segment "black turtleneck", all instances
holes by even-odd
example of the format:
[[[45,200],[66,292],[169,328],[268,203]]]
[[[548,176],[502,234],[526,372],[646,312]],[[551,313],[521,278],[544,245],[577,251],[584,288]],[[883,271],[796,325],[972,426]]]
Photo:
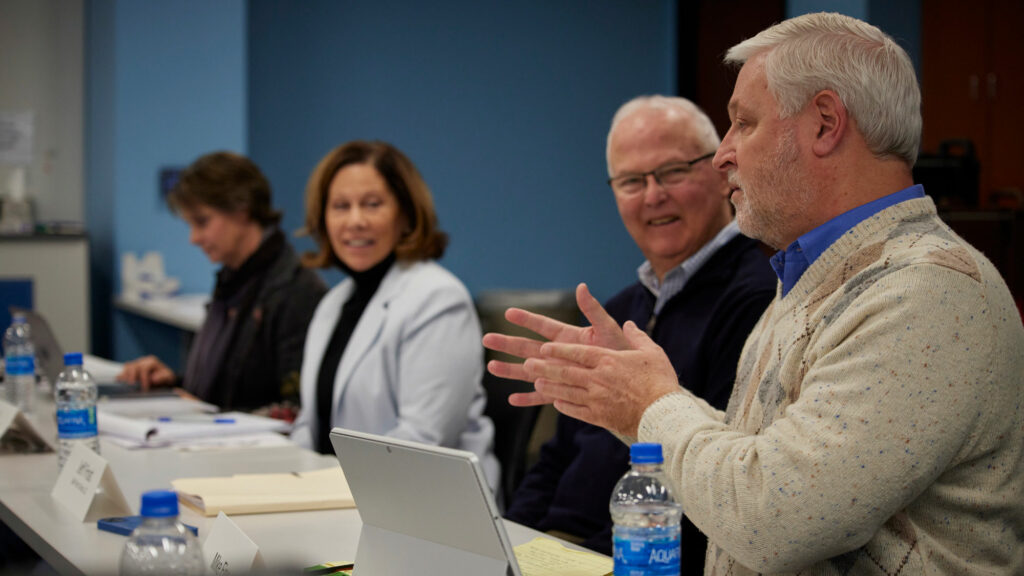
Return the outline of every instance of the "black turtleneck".
[[[355,287],[349,299],[344,303],[338,320],[320,364],[317,383],[316,410],[318,425],[318,436],[316,446],[319,452],[327,454],[334,453],[328,436],[332,426],[332,403],[335,378],[340,361],[352,334],[367,305],[377,290],[382,280],[395,261],[395,256],[393,252],[382,261],[368,270],[361,272],[352,271],[342,264],[340,267],[353,279]]]

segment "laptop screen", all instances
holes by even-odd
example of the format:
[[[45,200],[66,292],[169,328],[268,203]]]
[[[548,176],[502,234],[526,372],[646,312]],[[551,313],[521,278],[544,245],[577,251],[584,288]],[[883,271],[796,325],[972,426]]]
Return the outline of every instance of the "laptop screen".
[[[493,567],[496,574],[519,574],[513,550],[478,459],[473,453],[336,428],[329,435],[343,469],[364,526],[356,560],[356,574],[377,572],[361,572],[360,567],[372,562],[382,571],[378,558],[367,558],[371,546],[367,538],[387,539],[407,550],[411,546],[422,546],[428,556],[440,554],[453,561],[441,564],[450,574],[454,565],[466,566],[468,555],[479,557],[486,567]],[[424,574],[421,555],[416,573]],[[386,545],[378,543],[376,550],[387,549]]]
[[[37,311],[11,306],[11,314],[20,313],[24,315],[31,331],[31,338],[34,346],[37,366],[39,370],[51,384],[55,384],[61,372],[64,368],[63,350],[45,317]],[[143,392],[138,384],[116,381],[113,375],[106,376],[92,372],[98,388],[99,396],[116,397],[147,396],[166,396],[175,394],[170,388],[153,388]]]
[[[11,306],[12,317],[15,313],[22,313],[31,329],[31,339],[34,346],[37,367],[50,383],[55,383],[60,373],[63,369],[63,351],[45,318],[40,314],[32,310]]]

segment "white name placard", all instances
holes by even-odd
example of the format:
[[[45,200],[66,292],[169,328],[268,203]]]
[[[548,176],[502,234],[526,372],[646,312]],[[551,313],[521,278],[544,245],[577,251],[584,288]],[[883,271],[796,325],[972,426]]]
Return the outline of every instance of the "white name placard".
[[[217,576],[228,576],[232,574],[246,574],[255,569],[263,568],[264,564],[257,545],[223,512],[220,512],[202,544],[204,561],[208,567],[208,573]]]
[[[128,515],[131,511],[106,460],[82,444],[77,444],[69,455],[53,489],[51,495],[81,521],[94,521],[102,517]]]
[[[31,419],[27,418],[17,407],[0,399],[0,451],[18,453],[49,452],[53,450],[52,445],[46,441],[35,426]]]

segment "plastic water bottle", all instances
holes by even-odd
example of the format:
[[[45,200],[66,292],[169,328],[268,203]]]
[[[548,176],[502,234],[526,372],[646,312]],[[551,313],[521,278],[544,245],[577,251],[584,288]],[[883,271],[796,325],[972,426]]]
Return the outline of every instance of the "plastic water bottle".
[[[98,436],[96,408],[98,393],[97,385],[89,373],[83,369],[82,353],[66,353],[64,357],[65,368],[58,377],[55,392],[59,443],[58,452],[58,466],[62,469],[69,455],[76,444],[84,444],[96,453],[100,451]]]
[[[200,576],[206,572],[200,543],[188,528],[178,520],[179,509],[177,495],[174,491],[158,490],[144,493],[142,497],[141,515],[144,520],[132,533],[124,546],[120,561],[120,576],[163,575]]]
[[[34,349],[31,339],[30,328],[23,314],[15,313],[10,327],[6,330],[3,343],[5,360],[5,400],[25,413],[31,413],[34,408],[35,388],[35,372]]]
[[[680,572],[680,526],[682,507],[676,500],[662,468],[663,460],[661,444],[637,443],[631,446],[630,455],[632,468],[617,482],[610,501],[610,512],[614,524],[613,530],[614,576],[678,576]]]

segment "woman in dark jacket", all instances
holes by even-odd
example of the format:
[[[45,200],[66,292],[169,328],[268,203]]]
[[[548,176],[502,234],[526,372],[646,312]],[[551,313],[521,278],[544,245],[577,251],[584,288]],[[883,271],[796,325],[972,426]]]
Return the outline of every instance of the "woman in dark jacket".
[[[272,209],[270,185],[257,166],[246,157],[229,152],[216,152],[200,157],[182,173],[181,177],[168,196],[168,205],[190,225],[190,242],[200,247],[211,261],[221,265],[205,320],[193,342],[184,375],[178,375],[153,355],[127,363],[119,379],[138,382],[143,386],[179,385],[192,394],[223,409],[253,409],[277,403],[297,400],[300,368],[305,335],[312,313],[327,288],[315,272],[303,267],[278,225],[282,214]]]

